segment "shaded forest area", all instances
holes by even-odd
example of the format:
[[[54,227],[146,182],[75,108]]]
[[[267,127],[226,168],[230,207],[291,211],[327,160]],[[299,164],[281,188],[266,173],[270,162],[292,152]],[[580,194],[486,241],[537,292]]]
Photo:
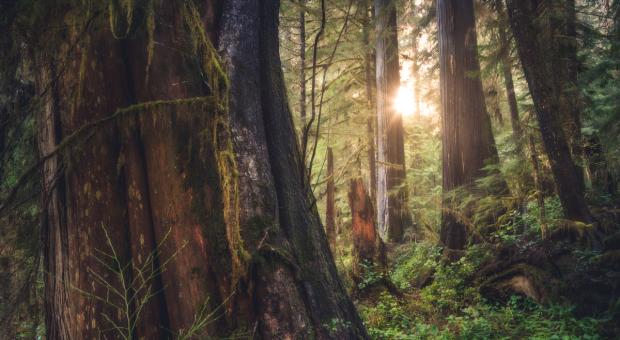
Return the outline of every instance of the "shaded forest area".
[[[620,338],[620,0],[9,0],[0,4],[0,339],[601,339]]]

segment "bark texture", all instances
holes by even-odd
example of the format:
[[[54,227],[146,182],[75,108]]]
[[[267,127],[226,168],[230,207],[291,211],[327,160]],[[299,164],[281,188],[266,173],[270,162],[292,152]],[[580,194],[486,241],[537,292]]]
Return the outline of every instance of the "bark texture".
[[[40,91],[51,83],[39,121],[39,145],[42,156],[63,150],[48,159],[43,166],[46,209],[46,299],[48,339],[79,339],[117,336],[110,323],[124,324],[126,318],[136,326],[127,332],[137,338],[167,338],[191,330],[202,310],[222,315],[193,335],[229,336],[243,334],[253,338],[278,339],[335,338],[354,339],[367,337],[364,327],[337,274],[326,237],[300,166],[301,158],[285,93],[278,51],[278,1],[236,1],[195,3],[182,1],[153,2],[153,8],[135,7],[132,22],[109,20],[97,10],[85,25],[71,25],[62,35],[49,34],[56,46],[52,54],[36,53],[37,84]],[[147,300],[143,305],[135,301],[127,305],[128,315],[117,310],[127,301],[123,290],[132,282],[142,282],[139,266],[151,259],[156,269],[147,283],[153,296],[129,286]],[[86,9],[79,4],[55,9],[51,20],[79,20]],[[115,252],[121,268],[131,262],[120,279],[115,273],[115,265],[97,251]],[[123,19],[123,13],[110,13]],[[130,316],[140,308],[139,316]]]
[[[556,19],[558,9],[563,7],[563,2],[558,0],[535,1],[531,0],[524,1],[508,0],[507,5],[511,25],[525,74],[533,100],[545,150],[549,158],[559,197],[566,218],[590,223],[593,219],[584,197],[584,181],[582,172],[571,156],[571,147],[567,139],[575,136],[567,136],[563,128],[563,114],[571,113],[576,104],[573,99],[569,98],[571,91],[567,86],[572,86],[567,81],[571,66],[562,60],[570,57],[565,55],[557,38],[566,28],[566,21]]]
[[[372,207],[372,203],[367,193],[361,178],[355,178],[350,181],[350,186],[348,195],[352,218],[352,230],[354,249],[359,259],[372,261],[377,253],[376,242],[378,236],[376,230],[374,222],[374,216]]]
[[[377,137],[377,222],[381,236],[385,239],[398,242],[402,241],[404,230],[410,218],[407,209],[407,199],[406,190],[402,187],[405,177],[404,148],[404,134],[402,118],[395,110],[394,103],[400,84],[396,12],[394,3],[389,0],[375,0],[376,48],[376,73]]]
[[[448,196],[455,189],[472,186],[477,178],[487,175],[483,168],[486,164],[498,163],[498,157],[492,132],[490,119],[486,110],[477,51],[477,39],[475,25],[473,0],[437,0],[437,13],[439,29],[442,123],[443,187],[444,195]],[[441,241],[448,249],[463,249],[467,242],[467,227],[455,211],[455,201],[445,198],[443,205],[441,233]],[[499,184],[497,191],[501,193],[506,188]]]
[[[381,268],[385,268],[385,260],[383,252],[383,245],[375,226],[375,219],[372,202],[366,190],[362,179],[358,177],[351,180],[349,188],[348,196],[352,219],[351,226],[352,237],[354,246],[355,262],[355,267],[354,272],[361,275],[360,263],[373,264]]]

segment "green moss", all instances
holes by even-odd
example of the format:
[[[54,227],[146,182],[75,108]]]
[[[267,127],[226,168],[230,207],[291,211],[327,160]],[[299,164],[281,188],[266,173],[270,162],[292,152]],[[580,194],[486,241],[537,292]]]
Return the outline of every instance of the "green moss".
[[[183,17],[189,32],[192,51],[192,55],[197,55],[200,59],[203,70],[208,82],[212,94],[222,102],[227,104],[228,100],[228,92],[230,85],[227,75],[218,57],[217,51],[208,37],[200,13],[192,1],[185,1],[182,10]]]

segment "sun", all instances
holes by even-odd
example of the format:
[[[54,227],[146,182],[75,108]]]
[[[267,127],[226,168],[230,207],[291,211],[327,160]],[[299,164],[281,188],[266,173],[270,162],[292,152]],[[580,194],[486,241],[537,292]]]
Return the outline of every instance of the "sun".
[[[413,90],[408,86],[403,86],[401,85],[398,90],[397,95],[394,101],[394,109],[403,116],[410,116],[414,114],[415,110]]]

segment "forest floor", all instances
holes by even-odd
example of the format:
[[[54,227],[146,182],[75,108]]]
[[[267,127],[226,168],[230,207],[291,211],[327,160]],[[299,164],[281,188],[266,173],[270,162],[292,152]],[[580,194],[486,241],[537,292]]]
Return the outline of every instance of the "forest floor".
[[[618,261],[607,266],[610,257],[618,254],[616,240],[620,234],[615,233],[607,237],[605,248],[597,250],[576,250],[559,241],[554,255],[537,255],[536,250],[550,246],[545,241],[528,238],[526,233],[518,237],[506,238],[499,244],[480,244],[470,247],[457,262],[447,263],[441,253],[441,249],[432,242],[406,243],[389,249],[389,277],[402,293],[398,296],[375,284],[382,276],[368,267],[357,288],[364,294],[356,294],[356,304],[373,339],[592,339],[616,338],[620,333],[620,300],[618,296]],[[557,271],[552,275],[537,277],[543,270],[536,271],[546,260],[552,258]],[[511,261],[498,265],[509,252]],[[571,263],[571,269],[563,268],[562,261]],[[571,249],[568,253],[559,249]]]

